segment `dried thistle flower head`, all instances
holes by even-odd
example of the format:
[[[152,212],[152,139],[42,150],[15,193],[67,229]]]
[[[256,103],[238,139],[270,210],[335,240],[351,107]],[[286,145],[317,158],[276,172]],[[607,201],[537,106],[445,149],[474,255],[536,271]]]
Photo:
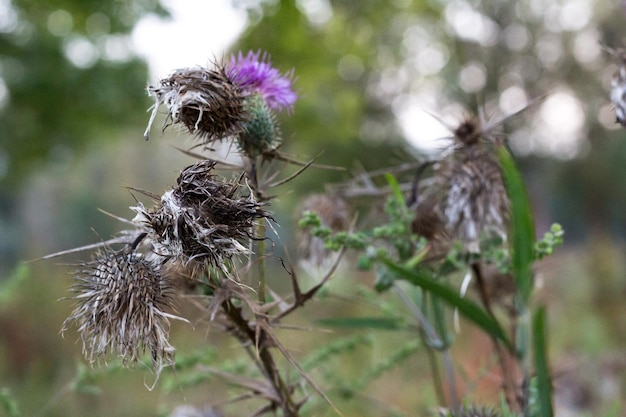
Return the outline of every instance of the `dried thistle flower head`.
[[[423,193],[417,207],[427,207],[436,222],[443,222],[446,237],[464,242],[466,249],[471,252],[480,252],[480,239],[487,237],[499,237],[506,241],[509,216],[509,201],[495,149],[500,139],[483,130],[480,121],[474,118],[466,118],[454,131],[455,147],[434,169],[434,179]]]
[[[311,211],[318,215],[322,226],[328,227],[333,234],[342,231],[347,231],[350,225],[351,214],[347,204],[343,199],[337,196],[331,196],[324,194],[313,194],[304,200],[301,204],[298,210],[299,219],[305,211]],[[333,252],[325,247],[324,241],[320,237],[312,236],[309,232],[300,231],[298,235],[298,243],[300,255],[300,261],[307,270],[309,266],[318,267],[329,267],[334,261]]]
[[[110,351],[120,356],[125,365],[135,362],[147,347],[151,354],[154,367],[158,373],[165,365],[173,364],[175,351],[168,339],[170,318],[185,320],[164,311],[172,307],[173,299],[169,283],[162,278],[157,265],[147,260],[141,255],[128,248],[120,251],[107,250],[95,254],[91,262],[82,264],[82,269],[75,273],[76,282],[73,287],[77,304],[69,318],[65,320],[62,332],[66,331],[73,323],[77,326],[83,345],[83,352],[91,363]]]
[[[619,68],[612,78],[611,87],[611,93],[610,95],[611,101],[615,107],[616,117],[616,122],[621,124],[622,126],[626,127],[626,52],[611,50],[611,52],[615,57],[619,59]]]
[[[224,268],[224,262],[235,256],[250,252],[245,244],[252,238],[251,229],[258,219],[272,218],[262,207],[249,196],[242,196],[240,190],[242,186],[238,182],[230,183],[211,173],[216,162],[205,160],[183,169],[177,181],[177,186],[163,194],[157,206],[152,209],[147,209],[141,204],[132,208],[137,214],[134,221],[147,232],[155,253],[159,256],[175,260],[183,265],[208,263],[218,268]]]
[[[177,70],[167,78],[160,81],[159,86],[148,86],[148,93],[155,98],[152,114],[144,136],[147,140],[149,131],[160,105],[166,105],[168,114],[166,124],[170,119],[173,124],[181,124],[191,133],[208,142],[219,140],[238,133],[242,130],[242,124],[247,120],[248,116],[244,108],[244,102],[246,95],[239,85],[235,83],[222,66],[216,64],[215,69],[208,69],[200,67]]]
[[[282,74],[271,66],[269,56],[258,51],[231,57],[230,61],[224,65],[215,63],[213,69],[199,67],[177,70],[167,78],[161,80],[158,86],[148,86],[148,93],[156,99],[144,137],[148,138],[148,133],[160,105],[166,105],[167,111],[166,125],[170,121],[174,124],[182,124],[190,133],[198,136],[206,142],[211,142],[235,136],[244,131],[249,133],[250,127],[243,124],[258,116],[259,107],[254,100],[245,100],[253,96],[259,96],[268,110],[260,115],[265,117],[269,110],[292,109],[297,97],[292,87],[293,78],[292,73]]]

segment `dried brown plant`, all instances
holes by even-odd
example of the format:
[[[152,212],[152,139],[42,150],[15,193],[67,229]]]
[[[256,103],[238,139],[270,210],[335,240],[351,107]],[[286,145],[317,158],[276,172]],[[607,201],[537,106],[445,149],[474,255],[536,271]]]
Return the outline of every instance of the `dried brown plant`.
[[[224,263],[235,256],[249,253],[248,242],[253,237],[252,228],[257,220],[267,219],[271,218],[270,214],[262,209],[263,203],[256,202],[250,195],[242,195],[243,185],[238,181],[231,183],[212,173],[216,163],[213,161],[203,160],[184,169],[178,178],[177,185],[162,195],[154,208],[147,209],[140,203],[132,209],[138,213],[134,220],[138,226],[148,233],[147,239],[153,246],[152,251],[159,256],[179,262],[185,265],[192,263],[203,265],[207,263],[219,269],[225,269]]]
[[[206,142],[220,140],[226,137],[240,133],[243,129],[243,124],[248,120],[248,116],[244,109],[244,101],[246,96],[240,87],[234,83],[224,66],[215,63],[213,70],[200,67],[181,69],[175,71],[167,78],[161,80],[158,86],[148,86],[148,92],[155,100],[152,114],[144,135],[146,140],[151,126],[155,118],[160,105],[165,105],[167,109],[167,116],[164,128],[170,123],[184,125],[188,132],[201,138]]]
[[[76,272],[73,290],[76,294],[73,298],[78,304],[63,326],[63,333],[72,325],[76,324],[81,337],[84,355],[92,362],[110,351],[119,355],[125,365],[136,362],[147,348],[150,352],[157,375],[164,366],[173,364],[175,350],[168,340],[169,328],[169,319],[185,320],[166,311],[172,310],[173,302],[172,286],[159,272],[159,266],[148,260],[142,255],[134,252],[131,246],[118,251],[107,249],[96,253],[91,261],[81,265],[81,269]]]

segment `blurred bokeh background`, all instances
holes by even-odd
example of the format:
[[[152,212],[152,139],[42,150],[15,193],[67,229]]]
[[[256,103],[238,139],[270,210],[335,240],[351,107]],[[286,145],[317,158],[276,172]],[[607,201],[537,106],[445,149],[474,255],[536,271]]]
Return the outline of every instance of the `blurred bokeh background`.
[[[199,388],[145,388],[151,377],[147,369],[115,370],[98,377],[94,385],[75,384],[84,364],[74,333],[58,336],[72,303],[58,300],[68,294],[70,263],[89,256],[78,254],[56,260],[24,263],[32,258],[105,239],[121,229],[120,223],[98,209],[129,218],[133,198],[124,185],[162,193],[192,160],[171,147],[192,145],[190,139],[173,129],[161,133],[157,119],[149,142],[142,140],[151,102],[144,89],[175,68],[206,64],[238,50],[265,50],[282,72],[294,68],[299,99],[292,114],[279,116],[287,152],[303,159],[320,155],[319,162],[346,167],[349,171],[310,170],[287,185],[273,205],[280,228],[280,247],[292,245],[295,234],[294,209],[304,196],[324,190],[324,184],[347,179],[350,172],[391,166],[435,154],[445,143],[446,129],[480,106],[494,123],[539,98],[544,98],[502,124],[528,184],[535,211],[538,236],[556,221],[566,230],[566,245],[538,267],[540,294],[549,306],[552,367],[559,372],[559,415],[600,415],[624,407],[626,356],[626,254],[626,131],[617,124],[609,98],[610,82],[618,64],[601,46],[626,46],[626,5],[610,0],[527,0],[508,2],[493,0],[214,0],[201,2],[189,0],[0,0],[0,389],[12,393],[24,415],[53,416],[167,415],[178,403],[202,404],[225,398],[229,392],[213,381]],[[344,402],[346,415],[422,415],[434,402],[426,366],[415,357],[368,385],[367,402],[338,390],[330,396]],[[365,312],[372,308],[368,277],[345,273],[331,288],[337,293],[356,296],[349,302],[330,296],[323,312],[313,306],[301,319]],[[195,332],[188,326],[173,327],[174,343],[181,355],[208,344],[217,361],[236,360],[237,354],[220,358],[219,354],[236,350],[234,343],[198,326]],[[348,374],[410,336],[353,332],[361,352],[343,356],[338,367]],[[287,332],[283,337],[300,358],[318,343],[332,343],[333,336]],[[469,392],[482,399],[481,385],[488,376],[464,368]],[[459,336],[458,358],[472,358],[476,346],[465,348]],[[485,401],[498,402],[485,393]]]

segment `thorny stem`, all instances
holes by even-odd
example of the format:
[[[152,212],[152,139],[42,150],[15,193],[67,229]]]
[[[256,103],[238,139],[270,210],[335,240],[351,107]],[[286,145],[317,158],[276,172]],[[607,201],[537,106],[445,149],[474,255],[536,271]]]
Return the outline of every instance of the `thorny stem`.
[[[492,341],[501,370],[503,379],[502,383],[507,403],[512,410],[518,412],[522,410],[523,406],[523,400],[518,396],[515,379],[510,366],[510,357],[505,349],[496,339],[492,337]],[[471,267],[476,279],[480,299],[488,314],[495,320],[496,318],[491,305],[490,299],[487,292],[484,278],[480,264],[474,262]]]
[[[232,305],[229,300],[222,301],[222,309],[228,316],[237,329],[233,332],[243,345],[258,345],[258,350],[255,362],[268,381],[270,381],[277,395],[281,401],[279,405],[283,411],[285,417],[296,417],[299,415],[298,408],[291,397],[289,388],[282,379],[277,366],[268,346],[269,342],[266,330],[260,327],[255,330],[250,324],[242,315],[240,309]]]
[[[257,225],[257,236],[260,240],[259,239],[257,249],[258,253],[257,255],[258,261],[258,299],[261,304],[266,303],[266,277],[265,246],[265,222],[262,218]]]
[[[258,268],[258,301],[262,304],[266,302],[266,279],[265,270],[266,266],[265,259],[265,223],[263,219],[260,219],[256,226],[256,238],[258,238],[257,252]],[[264,200],[262,190],[258,187],[260,187],[258,179],[257,164],[255,158],[249,158],[249,166],[247,174],[252,186],[251,189],[256,200],[260,202]]]

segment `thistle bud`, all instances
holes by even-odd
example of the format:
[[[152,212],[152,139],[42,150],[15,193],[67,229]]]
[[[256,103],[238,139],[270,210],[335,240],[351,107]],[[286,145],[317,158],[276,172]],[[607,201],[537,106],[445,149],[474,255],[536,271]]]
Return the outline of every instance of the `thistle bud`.
[[[279,134],[275,119],[268,106],[260,95],[253,95],[246,100],[246,107],[250,118],[244,125],[242,132],[237,137],[237,142],[241,152],[248,157],[253,158],[262,155],[267,151],[277,147],[280,141]]]

